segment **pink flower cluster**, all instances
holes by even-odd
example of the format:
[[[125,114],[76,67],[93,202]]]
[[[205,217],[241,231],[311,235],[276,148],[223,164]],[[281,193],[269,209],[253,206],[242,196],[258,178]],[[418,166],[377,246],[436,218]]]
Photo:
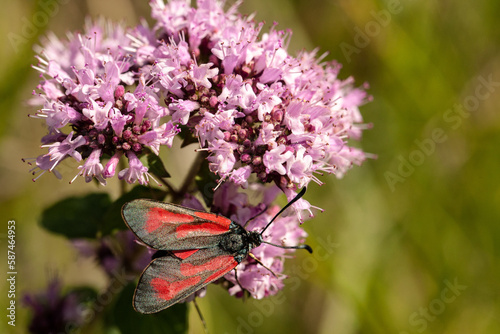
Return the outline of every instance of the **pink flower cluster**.
[[[22,305],[26,308],[31,310],[32,315],[27,326],[29,333],[61,333],[65,332],[70,328],[75,328],[82,325],[85,319],[84,314],[85,310],[82,303],[83,296],[76,291],[70,292],[63,292],[61,281],[55,276],[49,283],[46,290],[35,293],[25,293],[22,299]]]
[[[31,104],[39,104],[43,106],[33,117],[44,119],[50,132],[42,139],[42,147],[48,148],[48,153],[39,156],[36,160],[36,167],[32,170],[50,171],[59,177],[56,166],[69,156],[79,162],[84,160],[76,176],[83,176],[88,183],[94,178],[104,185],[106,179],[114,176],[120,157],[125,156],[128,160],[128,167],[118,172],[118,177],[132,183],[147,184],[150,174],[138,157],[151,152],[158,154],[160,145],[171,146],[174,137],[179,131],[172,121],[166,121],[164,117],[169,114],[168,108],[162,105],[154,86],[147,85],[138,71],[136,60],[126,50],[130,43],[125,31],[121,26],[101,21],[94,24],[88,21],[84,34],[72,34],[67,41],[62,41],[51,34],[39,49],[39,65],[34,67],[41,72],[42,81],[37,88],[42,92],[31,100]],[[101,164],[103,159],[109,160],[106,165]],[[70,131],[67,135],[64,130]]]
[[[152,72],[168,102],[173,120],[191,129],[199,141],[202,148],[210,152],[210,168],[223,180],[227,178],[245,188],[252,174],[264,183],[273,182],[283,189],[304,187],[312,180],[321,184],[316,175],[324,172],[342,174],[354,163],[359,164],[365,157],[362,151],[345,145],[348,138],[360,138],[361,127],[356,124],[362,121],[358,108],[367,98],[364,90],[352,87],[353,79],[339,80],[337,76],[340,67],[337,63],[324,64],[315,58],[315,53],[303,52],[294,58],[286,52],[289,34],[274,29],[260,36],[262,25],[237,15],[235,6],[224,12],[221,1],[199,0],[197,9],[191,8],[186,1],[170,1],[166,5],[160,0],[152,1],[153,15],[158,21],[155,30],[163,39],[159,45],[146,38],[136,38],[142,41],[137,53],[153,64]]]
[[[174,137],[183,129],[183,138],[191,136],[198,141],[201,149],[209,152],[210,169],[219,176],[221,182],[227,179],[243,187],[256,180],[265,183],[273,182],[284,190],[305,187],[312,181],[322,184],[317,175],[334,173],[340,176],[354,163],[359,165],[365,158],[364,152],[348,145],[349,138],[359,139],[363,127],[358,107],[367,100],[366,91],[353,87],[353,79],[338,79],[339,63],[322,63],[315,52],[302,52],[295,58],[285,51],[291,34],[273,29],[261,34],[263,23],[257,24],[250,18],[238,15],[234,6],[225,11],[221,0],[198,0],[195,9],[187,0],[172,0],[165,4],[162,0],[152,0],[152,16],[157,22],[153,28],[142,25],[130,30],[106,22],[88,23],[84,34],[74,34],[65,42],[51,35],[39,49],[37,69],[42,73],[42,81],[38,87],[40,93],[31,102],[44,106],[33,116],[45,119],[50,133],[41,140],[49,152],[36,158],[36,170],[56,172],[56,166],[67,157],[83,162],[77,175],[84,176],[87,182],[94,178],[104,184],[106,179],[115,175],[119,159],[128,158],[128,167],[118,172],[118,177],[130,183],[148,183],[150,176],[148,169],[139,159],[142,155],[158,154],[161,145],[170,147]]]

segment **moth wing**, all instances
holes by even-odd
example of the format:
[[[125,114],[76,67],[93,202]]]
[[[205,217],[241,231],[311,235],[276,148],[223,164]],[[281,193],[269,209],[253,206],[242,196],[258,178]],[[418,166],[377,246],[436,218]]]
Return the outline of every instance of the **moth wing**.
[[[232,255],[217,247],[203,249],[191,250],[179,252],[175,252],[175,257],[170,255],[158,258],[152,261],[146,269],[142,273],[135,291],[133,304],[136,311],[146,314],[155,313],[160,311],[188,297],[195,292],[221,277],[235,268],[238,263]]]
[[[162,250],[180,250],[206,248],[216,246],[220,239],[220,235],[229,231],[231,220],[225,217],[216,214],[195,210],[172,204],[157,201],[142,199],[138,199],[125,204],[122,209],[122,215],[125,222],[135,235],[146,244],[155,249]]]

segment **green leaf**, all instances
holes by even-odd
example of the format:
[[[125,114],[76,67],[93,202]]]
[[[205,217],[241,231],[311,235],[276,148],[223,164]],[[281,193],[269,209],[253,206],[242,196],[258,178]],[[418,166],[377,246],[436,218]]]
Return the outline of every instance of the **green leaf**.
[[[109,208],[112,203],[108,194],[100,193],[95,193],[79,197],[73,197],[62,200],[48,208],[42,213],[41,222],[42,227],[52,232],[66,236],[68,238],[95,238],[97,234],[102,218]]]
[[[214,192],[213,190],[217,185],[217,175],[211,172],[209,168],[208,163],[209,163],[207,159],[205,159],[202,164],[198,173],[195,179],[196,184],[202,196],[207,207],[210,208],[212,205]]]
[[[167,333],[176,334],[182,334],[187,333],[188,326],[187,319],[187,307],[185,303],[176,304],[158,313],[147,315],[136,312],[132,306],[132,301],[135,288],[135,284],[128,284],[122,291],[118,297],[114,306],[111,319],[112,325],[117,326],[120,330],[122,334],[134,334],[138,333],[159,334]]]
[[[161,190],[140,185],[137,185],[129,192],[125,194],[112,203],[107,211],[102,218],[101,232],[103,236],[111,233],[114,229],[123,230],[127,229],[125,224],[121,215],[121,209],[125,203],[131,201],[135,199],[144,198],[150,199],[161,200],[165,197],[166,193]]]
[[[171,176],[170,175],[167,171],[160,157],[155,154],[148,154],[147,157],[148,171],[150,172],[154,175],[163,178],[168,178]]]

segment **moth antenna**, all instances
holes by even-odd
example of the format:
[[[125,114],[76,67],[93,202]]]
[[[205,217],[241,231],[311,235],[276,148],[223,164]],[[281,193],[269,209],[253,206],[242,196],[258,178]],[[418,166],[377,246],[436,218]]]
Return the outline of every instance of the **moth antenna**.
[[[198,305],[196,301],[196,298],[194,298],[193,301],[193,303],[196,309],[202,323],[204,330],[205,334],[209,334],[205,319],[204,318]]]
[[[254,254],[250,253],[249,252],[249,256],[252,258],[258,263],[266,269],[270,271],[277,279],[278,277],[274,271],[273,271],[262,263]]]
[[[267,211],[267,206],[263,209],[265,210],[263,210],[248,220],[243,227],[245,227],[246,228],[249,222],[256,218],[262,214]]]
[[[287,249],[306,249],[309,253],[313,253],[313,252],[312,248],[308,245],[304,244],[295,246],[284,246],[276,244],[271,243],[266,241],[262,241],[262,243],[264,243],[277,247]]]
[[[280,210],[271,220],[266,226],[260,233],[261,236],[265,231],[278,216],[289,207],[298,200],[304,195],[306,191],[306,187],[304,187],[297,195]]]

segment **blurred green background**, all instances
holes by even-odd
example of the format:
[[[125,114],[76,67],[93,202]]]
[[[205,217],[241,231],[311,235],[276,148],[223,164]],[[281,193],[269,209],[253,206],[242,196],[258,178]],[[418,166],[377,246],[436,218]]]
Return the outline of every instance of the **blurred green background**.
[[[200,303],[211,333],[500,333],[500,114],[497,109],[500,102],[500,2],[493,0],[464,1],[282,0],[252,0],[244,3],[240,11],[246,13],[257,12],[256,20],[277,21],[281,29],[291,28],[294,33],[289,51],[294,54],[303,48],[329,51],[328,60],[336,59],[344,65],[341,77],[354,76],[358,85],[368,81],[374,101],[361,108],[364,119],[374,127],[365,132],[361,145],[365,151],[375,153],[379,158],[352,169],[341,181],[332,176],[323,177],[326,186],[310,185],[307,197],[314,204],[327,210],[304,225],[310,235],[308,242],[317,250],[315,258],[300,253],[286,264],[292,279],[275,303],[235,300],[219,287],[213,285]],[[43,289],[50,278],[59,275],[66,284],[90,284],[101,290],[105,287],[104,276],[91,261],[78,258],[66,240],[43,231],[37,224],[42,209],[67,196],[95,191],[96,187],[79,180],[70,186],[68,182],[77,172],[74,166],[65,166],[63,181],[46,174],[34,184],[22,159],[41,154],[39,139],[45,132],[42,121],[26,118],[35,111],[25,103],[37,83],[37,72],[29,67],[34,63],[32,45],[48,30],[62,37],[67,30],[80,30],[86,16],[103,16],[133,24],[150,15],[147,1],[49,0],[40,3],[55,3],[48,22],[39,22],[34,31],[26,28],[42,8],[39,1],[3,1],[0,24],[0,107],[1,114],[0,131],[1,271],[6,273],[6,226],[9,219],[16,219],[17,301],[23,292]],[[24,333],[29,314],[18,306],[16,328],[9,326],[2,312],[1,333]],[[0,307],[4,313],[7,306],[7,280],[1,279]],[[190,334],[202,331],[196,312],[190,312]],[[117,197],[117,184],[112,182],[105,190]],[[171,165],[171,174],[183,173],[182,168]]]

